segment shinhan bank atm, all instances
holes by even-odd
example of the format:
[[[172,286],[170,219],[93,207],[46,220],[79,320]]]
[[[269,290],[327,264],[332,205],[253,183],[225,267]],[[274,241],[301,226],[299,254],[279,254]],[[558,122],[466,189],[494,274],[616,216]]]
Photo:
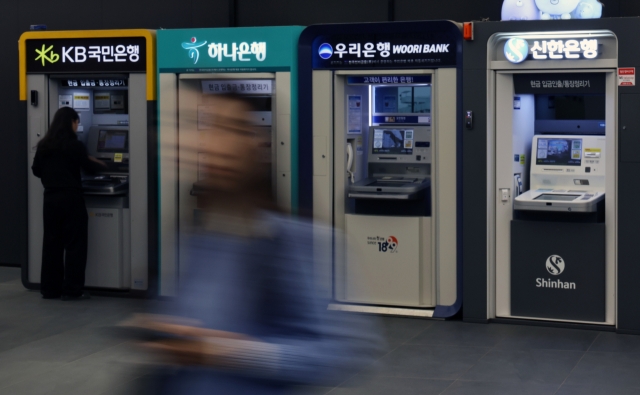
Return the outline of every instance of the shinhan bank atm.
[[[464,178],[465,200],[464,236],[465,250],[465,320],[480,322],[545,322],[551,325],[584,325],[596,328],[616,328],[618,332],[640,333],[640,317],[637,306],[640,294],[636,283],[639,275],[637,229],[640,213],[637,203],[640,154],[640,93],[635,80],[635,71],[640,59],[632,44],[640,32],[634,18],[599,20],[474,23],[474,40],[465,43],[465,54],[475,60],[465,65],[465,96],[464,111],[474,113],[478,121],[464,132]]]
[[[46,133],[51,120],[58,109],[66,106],[74,108],[80,115],[77,137],[86,147],[89,154],[106,162],[108,168],[97,174],[83,174],[82,182],[88,214],[88,253],[85,280],[87,288],[145,294],[155,291],[155,206],[156,192],[155,161],[156,157],[155,48],[155,32],[147,30],[109,30],[104,31],[83,31],[27,32],[20,37],[20,98],[27,107],[28,161],[25,165],[31,167],[38,142]],[[43,236],[42,210],[43,204],[43,188],[40,180],[28,171],[28,261],[22,265],[22,280],[26,288],[35,289],[39,287]]]
[[[320,263],[329,263],[316,269],[316,273],[334,280],[331,309],[383,314],[446,318],[455,315],[461,307],[460,241],[461,189],[459,185],[461,117],[461,25],[446,21],[427,22],[318,25],[305,29],[300,38],[300,209],[312,213],[315,223],[334,228],[332,239],[318,233],[314,244],[314,253]]]
[[[281,210],[294,214],[298,211],[297,165],[298,155],[298,136],[297,41],[303,27],[287,27],[233,28],[174,30],[162,30],[158,32],[159,110],[160,114],[159,132],[161,160],[159,164],[160,200],[160,295],[174,295],[181,271],[185,270],[187,248],[179,248],[187,241],[188,231],[197,219],[200,174],[198,167],[204,153],[195,151],[199,137],[214,128],[213,106],[217,96],[233,93],[245,96],[252,105],[252,124],[271,136],[261,155],[265,170],[270,172],[272,194]]]

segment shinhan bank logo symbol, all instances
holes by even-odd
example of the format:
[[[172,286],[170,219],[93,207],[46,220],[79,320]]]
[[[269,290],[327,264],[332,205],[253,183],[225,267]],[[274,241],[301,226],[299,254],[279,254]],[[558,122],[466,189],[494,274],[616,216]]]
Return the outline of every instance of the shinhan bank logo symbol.
[[[196,64],[199,58],[199,52],[198,48],[202,47],[203,46],[207,43],[206,41],[202,42],[197,42],[197,41],[196,37],[192,37],[190,41],[191,42],[186,42],[182,43],[182,47],[188,50],[188,54],[191,59],[193,59],[194,63],[195,64]]]
[[[56,63],[60,59],[60,55],[53,52],[53,44],[47,48],[45,43],[40,50],[36,49],[36,52],[39,56],[35,59],[36,61],[41,60],[43,66],[45,66],[45,62]]]
[[[555,275],[559,275],[563,273],[565,269],[565,262],[563,258],[557,255],[552,255],[547,259],[546,264],[546,268],[550,274]]]
[[[506,59],[511,62],[515,64],[522,63],[528,57],[529,53],[529,43],[525,40],[521,38],[511,38],[505,43],[504,52]]]
[[[325,60],[330,58],[331,57],[333,53],[333,49],[331,45],[327,43],[323,43],[325,44],[320,45],[318,52],[320,57]]]

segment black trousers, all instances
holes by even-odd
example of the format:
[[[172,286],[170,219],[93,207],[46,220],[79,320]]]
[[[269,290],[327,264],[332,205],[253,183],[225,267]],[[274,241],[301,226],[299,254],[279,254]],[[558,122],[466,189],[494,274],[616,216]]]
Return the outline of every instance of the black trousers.
[[[54,298],[64,295],[75,297],[81,295],[84,287],[87,256],[88,230],[88,216],[83,196],[76,192],[52,192],[46,191],[44,197],[43,217],[44,223],[44,235],[42,257],[41,280],[41,293],[46,298]]]

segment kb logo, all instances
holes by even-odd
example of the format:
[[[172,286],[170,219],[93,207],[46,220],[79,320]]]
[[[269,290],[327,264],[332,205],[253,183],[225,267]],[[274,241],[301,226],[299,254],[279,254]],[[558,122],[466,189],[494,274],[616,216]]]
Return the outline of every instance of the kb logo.
[[[559,275],[563,273],[565,269],[565,262],[562,257],[556,255],[552,255],[547,259],[546,264],[546,268],[550,274],[555,275]]]
[[[39,56],[35,59],[36,61],[40,60],[42,61],[42,65],[45,66],[45,62],[54,63],[55,63],[60,59],[60,55],[53,52],[53,45],[52,45],[47,48],[45,44],[43,44],[41,49],[40,50],[36,49],[36,52]]]

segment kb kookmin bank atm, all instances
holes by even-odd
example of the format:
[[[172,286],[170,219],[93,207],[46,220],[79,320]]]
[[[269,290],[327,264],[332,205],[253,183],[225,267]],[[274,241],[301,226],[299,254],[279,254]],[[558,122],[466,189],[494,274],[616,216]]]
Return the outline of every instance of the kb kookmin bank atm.
[[[148,293],[153,288],[155,268],[153,248],[155,237],[155,228],[151,219],[156,218],[155,202],[155,74],[154,63],[155,32],[146,30],[107,31],[31,32],[23,34],[20,41],[21,79],[21,99],[27,101],[29,168],[33,161],[38,141],[45,135],[51,120],[58,109],[66,106],[74,108],[80,116],[77,137],[86,146],[88,154],[105,162],[108,168],[96,174],[83,174],[82,183],[88,214],[88,251],[85,286],[99,289]],[[29,262],[23,266],[23,283],[29,288],[35,288],[40,281],[41,256],[43,233],[42,215],[43,189],[40,180],[29,172],[28,191]]]
[[[317,237],[313,248],[320,262],[332,265],[318,268],[317,273],[334,278],[332,309],[425,317],[450,317],[458,311],[461,302],[458,266],[458,221],[460,217],[458,178],[458,144],[461,125],[459,100],[460,80],[459,64],[460,26],[450,21],[354,25],[319,25],[306,28],[300,39],[301,97],[300,131],[309,131],[301,141],[301,206],[312,207],[314,222],[335,227],[332,238]]]
[[[495,279],[496,317],[565,321],[598,324],[613,324],[615,319],[616,205],[616,91],[617,39],[610,31],[575,32],[499,33],[490,38],[490,65],[493,71],[490,81],[495,90],[495,118],[489,117],[495,128]]]
[[[173,30],[158,31],[158,63],[160,94],[160,142],[162,149],[160,167],[161,217],[160,236],[160,295],[175,295],[180,273],[185,272],[188,253],[187,244],[189,232],[199,217],[204,176],[200,169],[206,162],[206,152],[199,150],[199,139],[216,129],[216,100],[228,94],[242,95],[252,106],[250,123],[266,137],[261,156],[262,167],[270,176],[270,188],[274,200],[282,211],[295,214],[297,210],[297,105],[297,69],[296,44],[302,27],[284,27],[236,28]]]

